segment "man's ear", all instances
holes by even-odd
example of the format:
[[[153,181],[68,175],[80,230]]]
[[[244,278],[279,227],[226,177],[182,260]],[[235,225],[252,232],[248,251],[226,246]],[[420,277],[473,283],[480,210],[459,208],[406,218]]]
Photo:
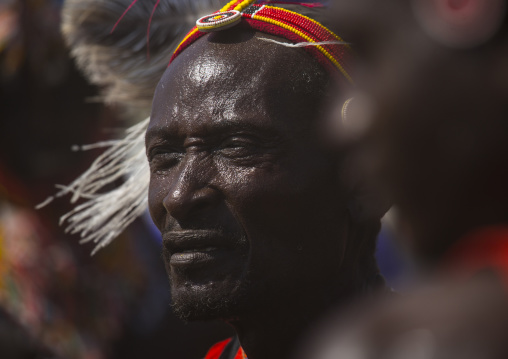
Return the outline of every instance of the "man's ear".
[[[360,222],[372,219],[380,219],[387,212],[391,205],[379,183],[366,173],[370,171],[369,158],[361,150],[363,141],[370,126],[376,106],[368,95],[356,90],[349,98],[335,107],[331,121],[334,125],[329,132],[337,144],[336,149],[339,160],[339,170],[343,182],[342,186],[346,189],[348,201],[347,206],[353,221]]]
[[[386,193],[382,188],[379,182],[369,176],[365,175],[359,168],[361,167],[357,160],[346,161],[350,164],[344,164],[344,178],[346,187],[349,191],[348,202],[347,206],[352,219],[356,222],[360,222],[382,218],[392,205]]]

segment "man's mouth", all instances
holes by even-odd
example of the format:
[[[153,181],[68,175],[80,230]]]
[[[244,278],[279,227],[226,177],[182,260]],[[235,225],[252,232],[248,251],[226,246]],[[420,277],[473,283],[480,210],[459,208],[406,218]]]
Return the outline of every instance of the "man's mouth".
[[[167,262],[173,267],[184,267],[202,266],[214,261],[227,259],[231,252],[239,247],[238,239],[219,230],[179,230],[165,233],[163,237],[164,253]]]
[[[204,248],[197,248],[185,250],[184,250],[180,253],[188,253],[205,252],[209,252],[217,249],[217,247],[208,247]]]

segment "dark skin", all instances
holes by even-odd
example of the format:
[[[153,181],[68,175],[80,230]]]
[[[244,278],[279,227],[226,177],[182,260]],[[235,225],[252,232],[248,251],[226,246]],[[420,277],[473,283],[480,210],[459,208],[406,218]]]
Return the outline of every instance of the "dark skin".
[[[354,233],[346,207],[352,199],[348,190],[340,185],[337,154],[324,146],[318,108],[328,81],[327,75],[314,59],[300,49],[292,49],[258,40],[272,36],[237,28],[204,37],[188,48],[168,67],[155,93],[151,121],[145,139],[151,170],[149,202],[150,213],[164,240],[164,257],[171,284],[174,310],[185,319],[223,319],[234,327],[249,359],[287,358],[304,331],[331,306],[341,302],[357,291],[365,276],[357,270],[358,261],[347,255]]]
[[[430,268],[441,262],[451,247],[467,233],[484,226],[508,223],[506,208],[508,194],[505,183],[508,179],[506,167],[507,150],[505,136],[508,130],[506,118],[507,68],[505,59],[507,51],[506,42],[500,41],[504,35],[492,33],[495,21],[501,21],[502,9],[495,7],[503,2],[491,1],[492,9],[474,12],[470,27],[464,25],[456,31],[442,27],[437,30],[430,27],[442,20],[438,12],[426,9],[430,21],[422,20],[420,10],[413,5],[420,1],[398,0],[382,1],[360,0],[354,3],[338,0],[335,2],[336,20],[359,54],[357,82],[375,104],[375,111],[370,120],[371,125],[358,143],[363,157],[367,178],[375,179],[385,190],[398,209],[398,220],[405,246],[425,265]],[[451,6],[466,6],[477,2],[450,2]]]

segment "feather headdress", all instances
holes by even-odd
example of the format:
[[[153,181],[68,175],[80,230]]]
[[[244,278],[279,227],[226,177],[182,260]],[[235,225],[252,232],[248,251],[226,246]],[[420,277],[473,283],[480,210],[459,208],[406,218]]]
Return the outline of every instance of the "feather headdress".
[[[164,72],[175,48],[194,25],[196,18],[214,11],[224,1],[212,0],[67,0],[63,10],[62,31],[79,67],[83,70],[91,82],[101,87],[103,100],[148,114],[156,85]],[[149,170],[144,148],[144,135],[149,122],[148,118],[127,129],[124,138],[81,147],[82,150],[103,147],[108,149],[95,160],[91,167],[68,186],[57,185],[59,192],[36,207],[42,208],[57,197],[72,194],[71,203],[85,200],[70,212],[61,217],[61,223],[67,223],[66,232],[81,234],[82,242],[95,241],[96,246],[92,254],[109,243],[146,210],[149,178]],[[113,190],[107,189],[120,182]]]
[[[225,1],[213,0],[66,0],[62,15],[62,32],[78,65],[93,83],[103,87],[103,98],[106,102],[146,108],[150,107],[155,88],[168,64],[174,50],[185,35],[195,24],[196,18],[214,11]]]

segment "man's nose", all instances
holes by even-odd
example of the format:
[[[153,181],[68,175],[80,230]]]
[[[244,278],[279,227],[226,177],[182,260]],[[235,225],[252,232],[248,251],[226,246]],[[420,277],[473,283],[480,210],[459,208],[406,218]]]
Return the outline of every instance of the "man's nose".
[[[164,206],[169,215],[177,220],[182,221],[204,212],[216,206],[219,201],[220,195],[218,190],[209,186],[209,180],[212,175],[212,168],[198,158],[195,158],[182,161],[179,167],[180,171],[170,180],[168,193],[164,199]]]

